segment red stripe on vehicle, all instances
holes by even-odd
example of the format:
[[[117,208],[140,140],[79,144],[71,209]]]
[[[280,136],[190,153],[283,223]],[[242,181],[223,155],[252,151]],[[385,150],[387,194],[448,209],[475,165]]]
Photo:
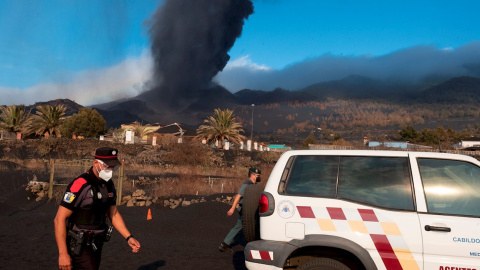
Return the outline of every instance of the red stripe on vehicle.
[[[71,192],[75,193],[79,191],[83,185],[87,182],[84,178],[80,178],[76,179],[70,188],[70,192]]]
[[[253,259],[252,251],[250,251],[250,258]]]
[[[259,251],[260,255],[262,260],[272,260],[268,251]]]
[[[367,221],[378,222],[376,215],[373,210],[369,209],[358,209],[359,212],[363,220],[363,221]]]
[[[342,209],[341,208],[327,207],[327,210],[331,218],[331,219],[342,220],[346,220],[346,218]]]
[[[312,207],[304,206],[297,206],[298,211],[302,219],[303,218],[315,218],[315,216],[311,208]]]
[[[392,247],[386,235],[370,234],[371,238],[384,263],[386,268],[390,270],[397,270],[403,269],[397,257],[394,252]]]

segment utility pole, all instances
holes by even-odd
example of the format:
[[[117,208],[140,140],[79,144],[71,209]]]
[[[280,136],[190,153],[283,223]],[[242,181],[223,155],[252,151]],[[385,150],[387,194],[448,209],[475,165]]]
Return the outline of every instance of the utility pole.
[[[250,139],[253,147],[253,124],[254,116],[253,118],[254,114],[254,110],[255,104],[251,104],[252,112],[252,119],[251,123],[252,121],[251,132],[251,137]]]

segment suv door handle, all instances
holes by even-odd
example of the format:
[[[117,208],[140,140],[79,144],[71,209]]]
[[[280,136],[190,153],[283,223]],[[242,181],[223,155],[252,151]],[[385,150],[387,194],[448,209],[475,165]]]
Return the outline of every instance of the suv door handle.
[[[451,232],[451,228],[447,227],[441,227],[435,226],[425,225],[425,230],[428,231],[438,231],[447,232]]]

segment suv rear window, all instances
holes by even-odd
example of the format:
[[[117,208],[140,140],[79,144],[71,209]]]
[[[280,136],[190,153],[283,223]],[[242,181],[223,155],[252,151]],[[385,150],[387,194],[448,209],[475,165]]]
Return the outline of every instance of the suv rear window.
[[[407,210],[414,210],[413,193],[412,193],[410,172],[407,158],[389,157],[314,156],[296,156],[292,166],[286,184],[285,193],[292,195],[300,195],[317,197],[340,198],[380,207]]]
[[[340,172],[337,197],[372,205],[388,208],[407,210],[414,210],[413,196],[409,166],[407,158],[387,157],[341,157]]]
[[[306,195],[335,198],[337,177],[339,158],[338,156],[298,156],[295,160],[293,164],[286,188],[286,192],[289,194]]]

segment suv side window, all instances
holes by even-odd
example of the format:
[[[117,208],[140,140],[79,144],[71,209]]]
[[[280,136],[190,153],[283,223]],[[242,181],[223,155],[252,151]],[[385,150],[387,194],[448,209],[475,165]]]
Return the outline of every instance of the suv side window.
[[[480,216],[480,168],[476,165],[468,162],[451,160],[419,158],[418,163],[423,185],[429,213],[465,215],[474,216]]]
[[[353,157],[345,156],[341,158],[338,192],[338,197],[376,206],[405,210],[414,210],[414,205],[413,196],[409,166],[407,158],[393,157]]]
[[[339,158],[338,156],[300,156],[296,157],[292,166],[285,192],[288,194],[325,197],[335,198],[335,195]]]

